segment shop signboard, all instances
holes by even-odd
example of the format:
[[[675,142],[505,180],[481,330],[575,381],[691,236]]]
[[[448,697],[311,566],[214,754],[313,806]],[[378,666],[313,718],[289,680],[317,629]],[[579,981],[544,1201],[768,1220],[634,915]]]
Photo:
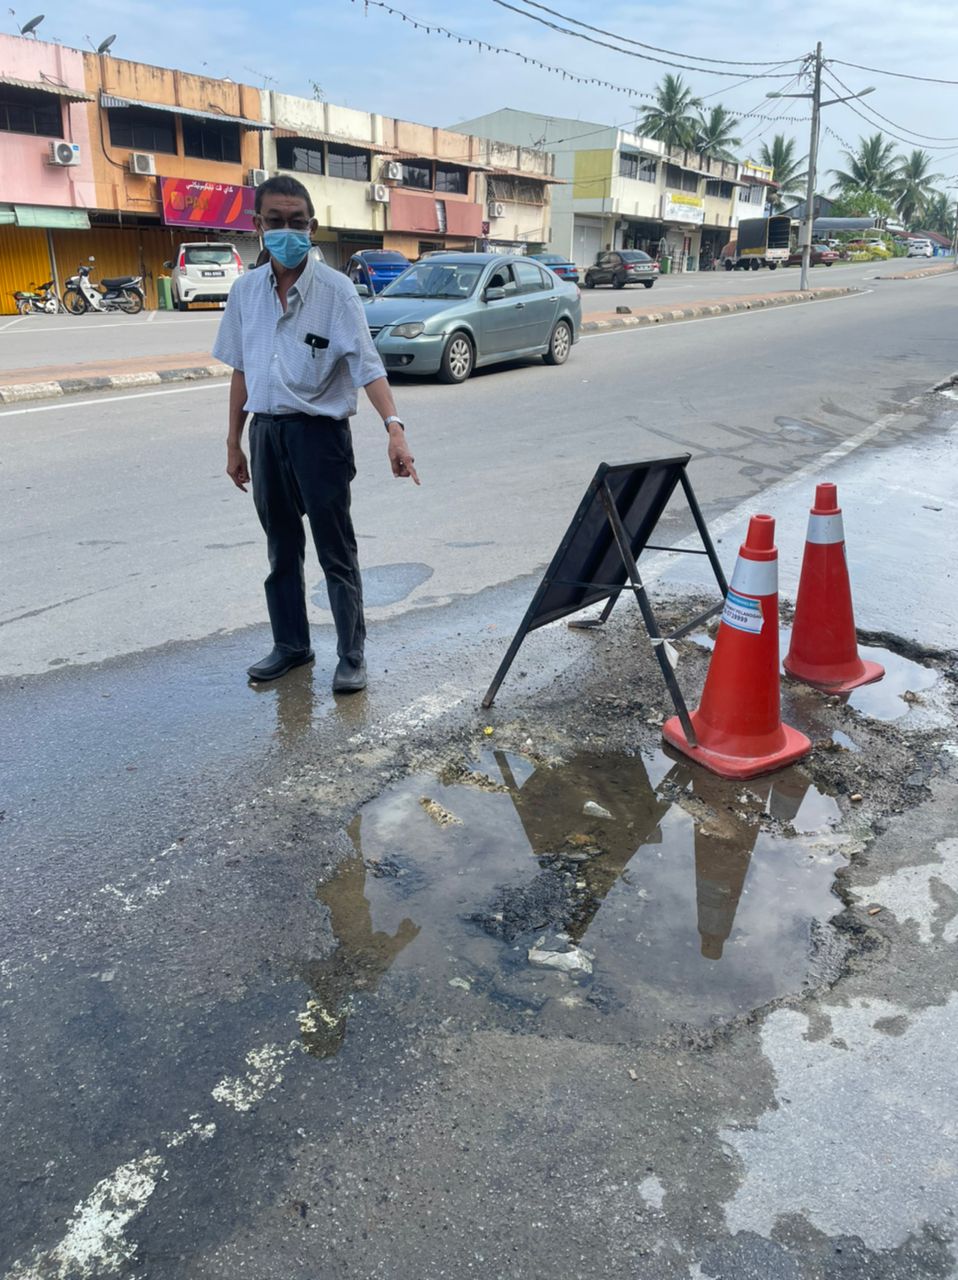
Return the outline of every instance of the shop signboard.
[[[698,196],[675,192],[667,192],[662,197],[662,211],[661,216],[663,220],[688,224],[700,225],[704,223],[705,217],[704,200]]]
[[[164,223],[170,226],[249,232],[255,231],[253,220],[255,192],[254,187],[201,181],[185,178],[164,178],[160,179]]]

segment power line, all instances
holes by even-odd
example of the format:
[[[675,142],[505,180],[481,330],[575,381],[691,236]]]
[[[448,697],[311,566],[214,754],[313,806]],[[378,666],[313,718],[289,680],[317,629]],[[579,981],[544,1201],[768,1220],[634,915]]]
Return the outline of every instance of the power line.
[[[557,32],[618,53],[678,69],[704,74],[717,75],[732,78],[740,78],[742,73],[737,71],[726,71],[705,67],[701,67],[669,61],[649,54],[642,54],[596,38],[574,31],[521,9],[505,0],[491,0],[497,5]],[[749,77],[753,79],[788,79],[789,75],[781,73],[776,74],[762,73]]]
[[[870,114],[875,116],[886,124],[898,129],[902,132],[912,134],[918,139],[933,142],[958,143],[958,137],[952,136],[945,136],[925,135],[897,123],[884,115],[869,104],[862,102],[863,109]],[[849,93],[853,92],[840,78],[835,72],[828,69],[830,64],[826,63],[826,74],[840,86],[844,91]]]
[[[958,80],[943,79],[898,72],[856,64],[838,59],[829,59],[831,63],[850,67],[860,70],[892,77],[937,84],[958,85]]]
[[[841,103],[849,108],[854,114],[871,128],[880,127],[875,120],[867,116],[850,102],[842,97]],[[907,146],[915,146],[914,140],[906,138],[886,128],[884,132],[897,141]],[[951,144],[944,146],[926,143],[925,148],[932,151],[949,151],[953,149]],[[830,87],[835,89],[834,85]]]
[[[434,22],[427,23],[415,18],[396,7],[381,0],[350,0],[353,4],[362,3],[365,8],[375,7],[410,24],[415,29],[431,34],[436,34],[480,50],[520,59],[524,63],[576,83],[596,86],[631,97],[654,100],[654,95],[631,87],[622,86],[591,76],[572,71],[543,61],[535,57],[507,47],[496,45],[486,40],[453,31]]]
[[[732,66],[772,66],[772,60],[750,61],[712,58],[699,55],[683,53],[649,44],[620,34],[597,27],[555,10],[535,0],[523,0],[527,6],[540,10],[562,20],[600,35],[606,36],[631,45],[686,60]],[[772,67],[781,66],[797,60],[790,58]]]

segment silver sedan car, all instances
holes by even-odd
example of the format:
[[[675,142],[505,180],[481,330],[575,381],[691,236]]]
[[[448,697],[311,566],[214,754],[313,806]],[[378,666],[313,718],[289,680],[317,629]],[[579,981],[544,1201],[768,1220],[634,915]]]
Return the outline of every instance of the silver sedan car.
[[[370,330],[388,373],[433,374],[446,383],[463,383],[478,366],[540,355],[548,365],[564,364],[580,335],[581,303],[577,286],[566,283],[527,257],[448,252],[421,260],[365,305]]]

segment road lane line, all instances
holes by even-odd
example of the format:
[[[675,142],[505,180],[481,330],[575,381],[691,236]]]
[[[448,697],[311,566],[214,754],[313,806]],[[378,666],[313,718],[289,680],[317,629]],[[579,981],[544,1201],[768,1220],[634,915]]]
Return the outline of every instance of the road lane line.
[[[0,327],[0,331],[4,331],[9,329],[16,325],[20,324],[26,318],[22,316],[18,316],[16,317]]]
[[[119,396],[111,395],[107,389],[105,396],[97,399],[79,400],[65,399],[59,400],[52,404],[7,410],[0,412],[0,418],[41,412],[56,411],[62,412],[74,408],[115,403],[167,395],[180,394],[215,389],[229,390],[229,380],[224,378],[194,383],[188,386],[155,390]]]
[[[20,330],[21,333],[36,334],[45,334],[53,332],[74,332],[81,333],[85,331],[75,321],[73,324],[61,325],[49,328],[39,325]],[[192,324],[196,325],[201,322],[217,321],[221,320],[221,313],[216,313],[209,316],[197,316],[189,319],[181,318],[158,321],[160,325]],[[116,327],[134,329],[150,322],[148,318],[141,322],[131,324],[129,320],[125,321],[105,322],[94,321],[90,323],[90,328],[85,332],[92,332],[94,323],[97,330]],[[18,317],[18,322],[26,317]],[[152,316],[159,312],[151,312]]]

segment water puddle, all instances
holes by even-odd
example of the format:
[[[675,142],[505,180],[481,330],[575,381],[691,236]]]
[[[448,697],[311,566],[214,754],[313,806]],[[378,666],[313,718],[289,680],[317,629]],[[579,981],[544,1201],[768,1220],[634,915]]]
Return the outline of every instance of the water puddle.
[[[685,761],[655,750],[639,756],[581,755],[565,763],[546,764],[507,752],[488,752],[476,765],[410,778],[364,807],[350,827],[355,852],[319,890],[339,946],[307,973],[313,995],[300,1022],[305,1047],[319,1058],[337,1052],[353,1011],[379,990],[397,1016],[467,1017],[471,1025],[505,1025],[544,1033],[632,1040],[661,1032],[678,1023],[706,1026],[797,989],[819,963],[824,923],[841,908],[831,889],[841,857],[837,804],[795,769],[744,784],[717,779]]]
[[[858,652],[862,658],[878,662],[885,668],[885,675],[881,681],[859,687],[847,694],[830,695],[840,699],[860,714],[876,720],[890,722],[904,717],[911,709],[925,705],[923,694],[932,689],[940,677],[936,671],[887,649],[861,645]],[[701,648],[711,652],[714,648],[715,638],[704,631],[689,634],[688,639]],[[788,651],[791,633],[790,628],[782,628],[780,635],[780,652],[783,657]]]

